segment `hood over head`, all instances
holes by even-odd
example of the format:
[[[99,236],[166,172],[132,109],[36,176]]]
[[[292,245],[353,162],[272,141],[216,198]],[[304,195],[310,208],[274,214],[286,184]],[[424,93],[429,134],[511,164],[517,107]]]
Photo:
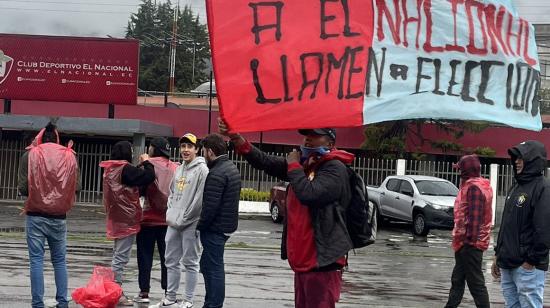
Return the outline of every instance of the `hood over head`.
[[[523,159],[524,165],[522,172],[519,174],[516,173],[516,169],[514,167],[514,174],[518,182],[523,182],[531,180],[531,179],[542,175],[547,165],[547,155],[545,147],[540,141],[529,140],[521,143],[509,149],[508,152],[513,163],[519,158]]]

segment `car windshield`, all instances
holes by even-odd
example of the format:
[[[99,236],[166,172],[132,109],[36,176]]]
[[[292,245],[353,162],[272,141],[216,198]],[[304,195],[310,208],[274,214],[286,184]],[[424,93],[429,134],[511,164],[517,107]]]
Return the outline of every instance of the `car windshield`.
[[[420,181],[415,181],[417,188],[421,195],[442,196],[457,196],[458,192],[458,188],[450,182],[444,181],[438,181],[422,180]]]

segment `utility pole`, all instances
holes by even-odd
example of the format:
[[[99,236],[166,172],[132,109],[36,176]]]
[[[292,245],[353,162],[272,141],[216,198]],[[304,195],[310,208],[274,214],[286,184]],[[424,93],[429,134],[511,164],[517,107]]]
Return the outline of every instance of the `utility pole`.
[[[174,19],[173,24],[172,37],[170,53],[170,65],[169,69],[170,69],[169,88],[169,92],[173,94],[175,87],[175,73],[176,55],[177,39],[178,41],[177,35],[177,31],[178,27],[177,23],[178,21],[179,5],[179,0],[176,8],[174,12]]]

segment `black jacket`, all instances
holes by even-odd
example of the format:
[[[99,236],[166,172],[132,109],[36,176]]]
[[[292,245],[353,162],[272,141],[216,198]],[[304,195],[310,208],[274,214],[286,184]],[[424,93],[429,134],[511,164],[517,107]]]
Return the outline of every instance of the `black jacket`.
[[[149,161],[145,161],[141,164],[143,168],[138,167],[128,164],[123,168],[121,176],[121,183],[127,186],[136,187],[146,187],[155,181],[155,174],[154,167]]]
[[[296,196],[302,204],[309,208],[314,235],[319,271],[330,270],[339,267],[336,263],[340,258],[348,253],[353,247],[347,231],[345,219],[346,211],[351,199],[350,174],[345,164],[336,159],[325,161],[315,168],[316,180],[310,181],[302,168],[288,172],[288,164],[284,157],[270,156],[251,145],[251,150],[243,156],[252,166],[280,179],[289,182]],[[286,218],[285,220],[281,249],[281,257],[287,260],[287,233]]]
[[[238,214],[241,184],[241,180],[240,173],[237,167],[229,160],[227,155],[223,155],[209,164],[209,171],[204,188],[202,209],[200,218],[197,229],[203,231],[226,234],[236,232],[238,225]]]
[[[543,177],[543,172],[546,167],[546,151],[542,143],[535,141],[527,141],[509,150],[512,162],[521,157],[524,161],[524,168],[520,174],[516,174],[514,170],[516,182],[507,195],[495,252],[498,266],[507,269],[517,268],[526,262],[541,270],[548,270],[550,239],[550,229],[547,225],[550,221],[550,182]]]

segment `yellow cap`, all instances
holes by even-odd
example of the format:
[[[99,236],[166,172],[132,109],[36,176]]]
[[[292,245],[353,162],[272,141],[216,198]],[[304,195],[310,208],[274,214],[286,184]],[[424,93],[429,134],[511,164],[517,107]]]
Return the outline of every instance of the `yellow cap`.
[[[196,146],[197,144],[197,138],[194,134],[188,133],[184,134],[179,140],[179,143],[190,143]]]

